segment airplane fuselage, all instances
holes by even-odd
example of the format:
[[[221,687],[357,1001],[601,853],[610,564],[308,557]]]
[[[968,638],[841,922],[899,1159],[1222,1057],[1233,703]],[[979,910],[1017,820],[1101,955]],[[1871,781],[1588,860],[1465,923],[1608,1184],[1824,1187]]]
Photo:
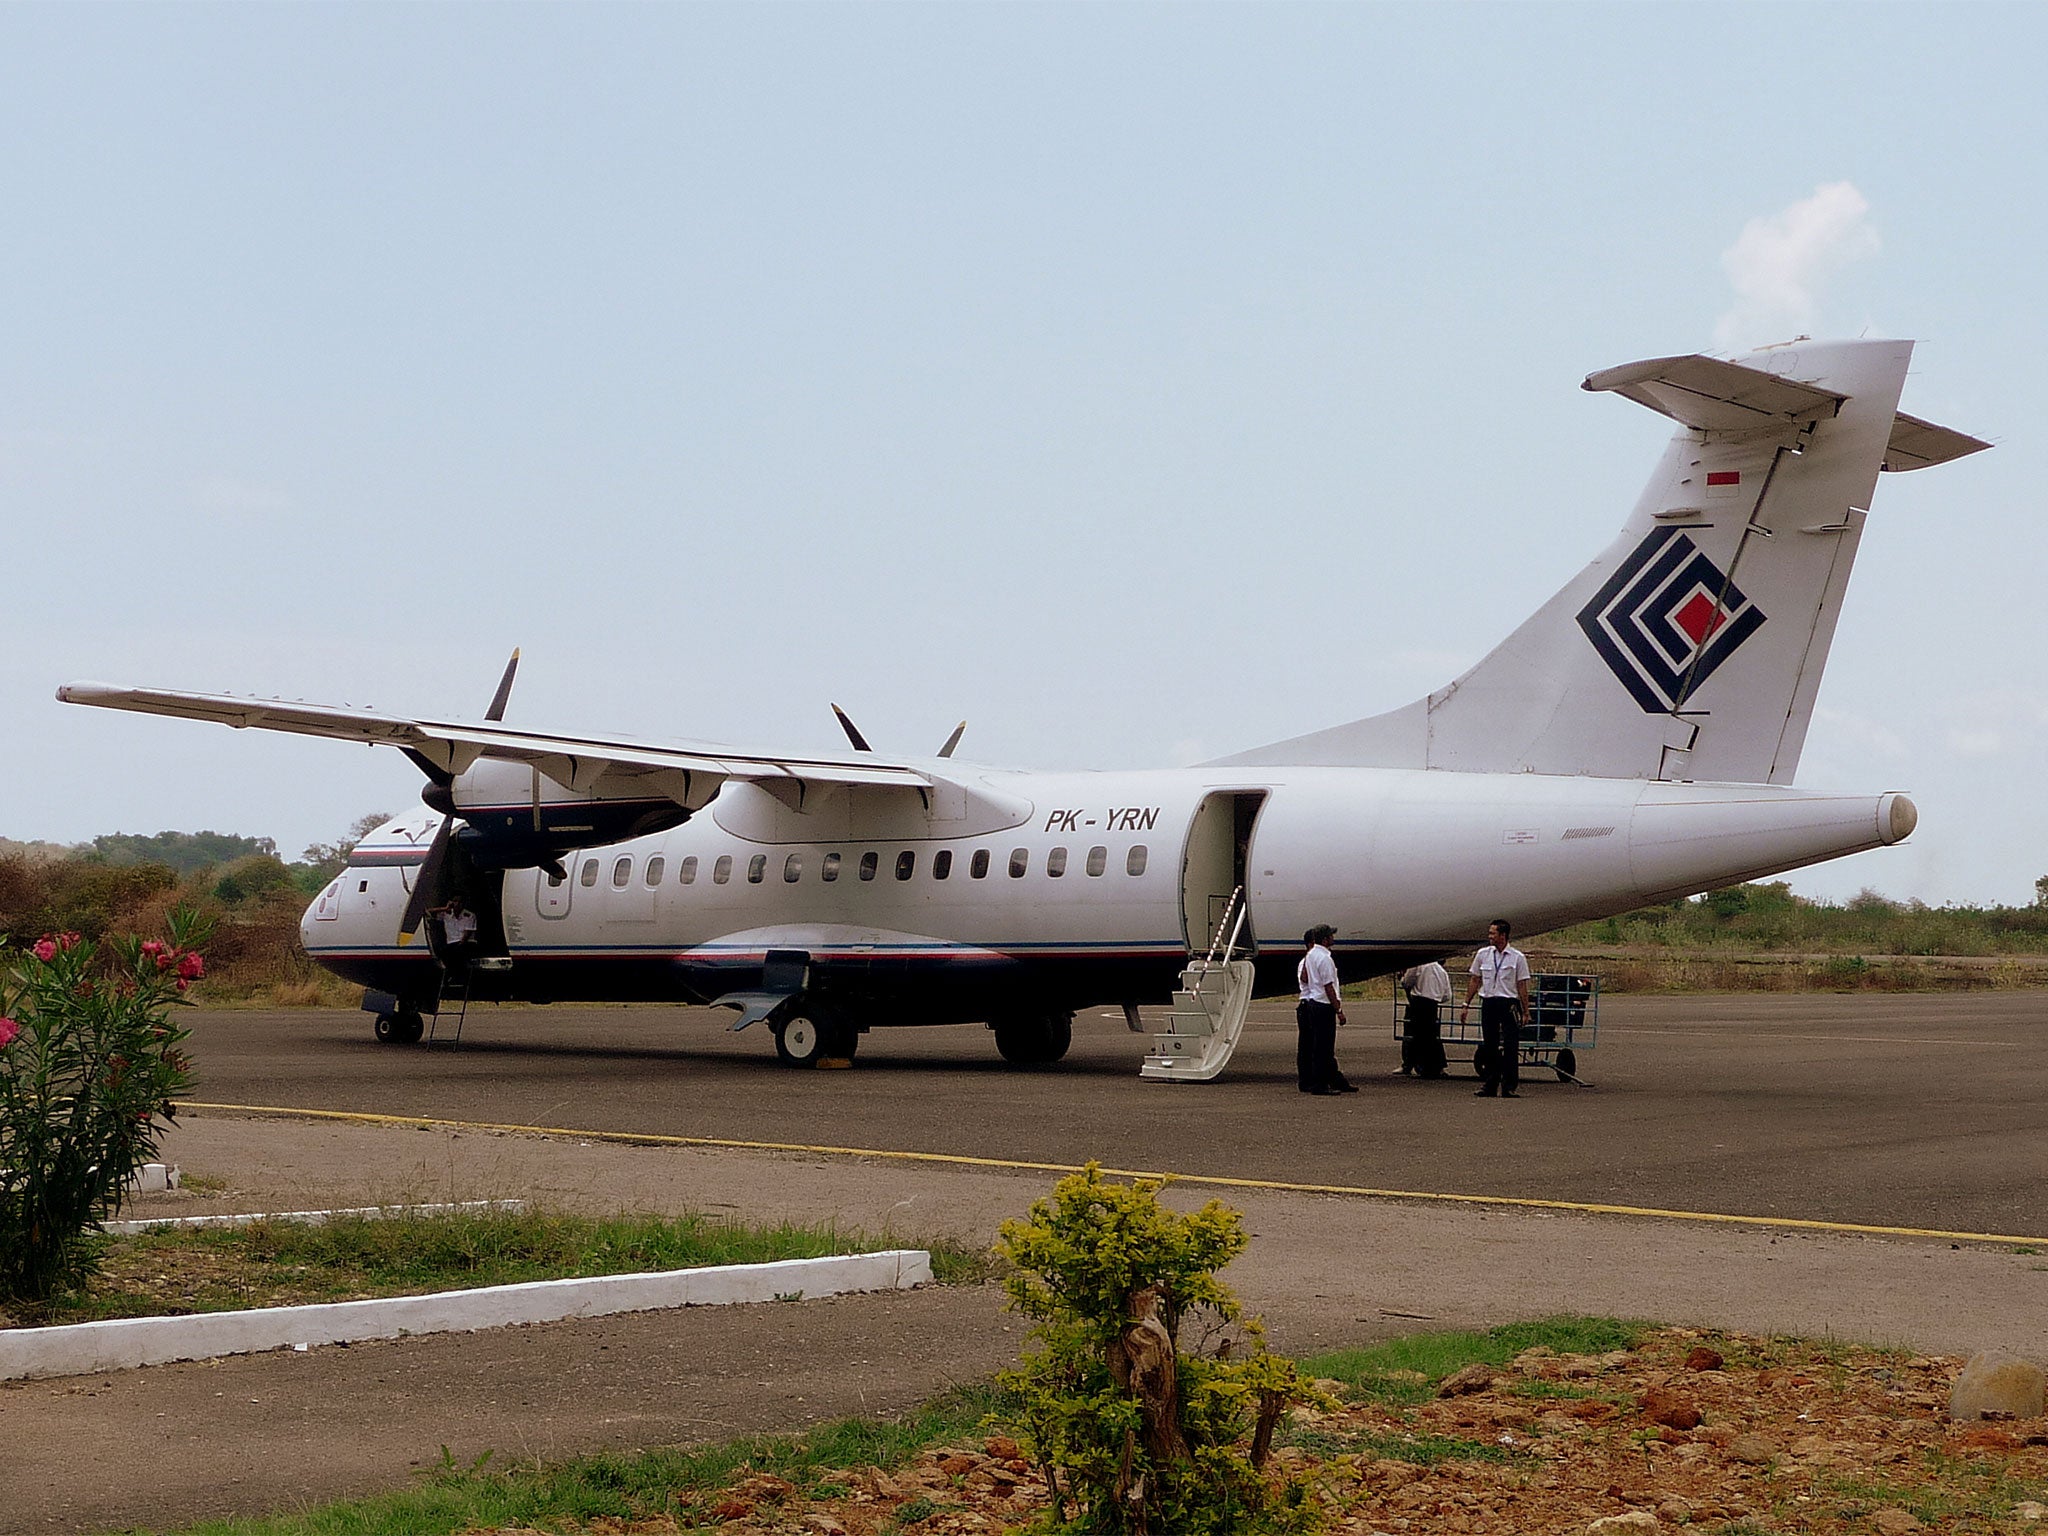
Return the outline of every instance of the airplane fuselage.
[[[796,805],[752,784],[731,783],[687,824],[569,856],[562,879],[530,867],[487,876],[482,904],[487,948],[509,959],[492,995],[533,999],[710,1001],[756,983],[771,950],[804,955],[818,984],[853,1011],[891,1024],[980,1020],[1001,1012],[1164,1000],[1188,954],[1205,951],[1233,890],[1243,886],[1262,989],[1290,986],[1302,931],[1329,921],[1345,979],[1384,973],[1479,942],[1489,918],[1506,915],[1525,933],[1895,841],[1911,829],[1914,811],[1902,795],[1835,796],[1770,785],[1711,785],[1597,778],[1332,768],[1055,773],[977,770],[951,765],[968,790],[949,804],[908,793],[877,810],[874,795]],[[392,822],[356,848],[349,867],[309,908],[301,928],[309,954],[341,975],[402,998],[431,998],[439,969],[430,949],[398,944],[395,925],[439,818],[425,811]]]

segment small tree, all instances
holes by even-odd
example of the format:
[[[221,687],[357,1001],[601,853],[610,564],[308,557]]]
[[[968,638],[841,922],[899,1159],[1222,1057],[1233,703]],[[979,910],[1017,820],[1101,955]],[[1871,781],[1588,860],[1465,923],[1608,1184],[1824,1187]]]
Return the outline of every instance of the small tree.
[[[136,1170],[154,1157],[175,1096],[190,1087],[190,1062],[183,1048],[188,1032],[171,1022],[171,1010],[206,968],[197,947],[206,940],[208,924],[181,910],[171,915],[171,942],[112,939],[103,948],[72,933],[47,935],[26,950],[0,955],[0,1297],[35,1302],[82,1283],[95,1262],[85,1238],[116,1210]]]
[[[1267,1465],[1274,1430],[1290,1403],[1326,1401],[1290,1361],[1266,1352],[1257,1320],[1245,1320],[1235,1295],[1216,1273],[1248,1244],[1238,1214],[1214,1200],[1186,1217],[1159,1203],[1160,1182],[1108,1183],[1092,1162],[1033,1205],[1029,1220],[1004,1222],[997,1250],[1016,1267],[1005,1283],[1012,1308],[1033,1319],[1040,1348],[1003,1379],[1021,1403],[1020,1430],[1053,1495],[1052,1530],[1064,1533],[1131,1533],[1135,1536],[1228,1536],[1313,1531],[1322,1519],[1303,1482],[1272,1474]],[[1212,1348],[1182,1351],[1182,1335],[1198,1323]]]

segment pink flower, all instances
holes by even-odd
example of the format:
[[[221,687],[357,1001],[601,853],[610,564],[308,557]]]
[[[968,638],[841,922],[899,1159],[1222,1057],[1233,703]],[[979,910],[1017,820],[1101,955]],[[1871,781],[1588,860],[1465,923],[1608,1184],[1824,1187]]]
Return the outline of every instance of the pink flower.
[[[58,947],[64,951],[68,951],[81,942],[81,935],[75,931],[66,931],[57,936]]]
[[[196,952],[187,952],[177,962],[177,973],[180,979],[187,981],[201,979],[205,973],[205,964],[202,956]]]
[[[53,960],[58,952],[57,946],[51,938],[45,936],[32,947],[32,952],[37,960],[47,963]]]
[[[142,943],[141,948],[142,954],[153,958],[165,950],[166,946],[162,941],[152,939]]]
[[[0,1048],[4,1048],[17,1038],[21,1032],[18,1024],[12,1018],[0,1017]]]
[[[189,985],[189,981],[183,977],[176,978],[176,989],[179,993],[183,993],[188,990]]]

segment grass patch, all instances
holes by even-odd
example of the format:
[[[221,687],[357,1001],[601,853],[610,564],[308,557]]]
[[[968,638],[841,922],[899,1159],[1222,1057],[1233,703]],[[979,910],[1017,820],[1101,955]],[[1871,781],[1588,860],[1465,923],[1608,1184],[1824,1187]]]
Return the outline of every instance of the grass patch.
[[[703,1215],[594,1217],[546,1210],[466,1212],[343,1218],[321,1224],[273,1220],[236,1227],[180,1229],[97,1239],[101,1274],[88,1290],[19,1312],[26,1323],[54,1324],[392,1296],[533,1281],[828,1256],[902,1246],[896,1239],[844,1232],[829,1224],[756,1226]],[[931,1245],[935,1276],[946,1284],[977,1284],[992,1271],[988,1256],[961,1243]]]
[[[187,1528],[180,1536],[442,1536],[474,1528],[552,1528],[604,1519],[634,1520],[672,1517],[683,1529],[716,1528],[708,1512],[713,1496],[746,1471],[771,1473],[812,1492],[821,1491],[820,1471],[871,1464],[889,1470],[928,1448],[975,1435],[984,1419],[1002,1404],[993,1387],[958,1388],[898,1421],[844,1419],[799,1436],[752,1437],[713,1447],[590,1456],[561,1463],[502,1468],[445,1464],[424,1475],[418,1488],[257,1519],[210,1522]]]
[[[2013,1476],[2001,1468],[1931,1448],[1925,1454],[1931,1478],[1897,1483],[1875,1475],[1822,1474],[1813,1480],[1809,1497],[1832,1504],[1843,1520],[1865,1518],[1880,1508],[1904,1508],[1929,1527],[1949,1528],[1959,1522],[1996,1521],[2008,1518],[2017,1502],[2042,1498],[2042,1486],[2028,1479]]]
[[[1365,1350],[1344,1351],[1311,1358],[1304,1366],[1311,1375],[1340,1381],[1354,1398],[1397,1407],[1413,1406],[1432,1398],[1440,1381],[1473,1363],[1505,1364],[1524,1351],[1541,1346],[1560,1354],[1598,1354],[1631,1347],[1649,1325],[1603,1318],[1562,1317],[1504,1325],[1482,1332],[1451,1331],[1403,1336]]]
[[[1517,1458],[1515,1450],[1491,1441],[1427,1433],[1387,1432],[1338,1433],[1320,1429],[1306,1429],[1282,1435],[1282,1442],[1325,1458],[1362,1454],[1426,1467],[1457,1461],[1504,1463]]]

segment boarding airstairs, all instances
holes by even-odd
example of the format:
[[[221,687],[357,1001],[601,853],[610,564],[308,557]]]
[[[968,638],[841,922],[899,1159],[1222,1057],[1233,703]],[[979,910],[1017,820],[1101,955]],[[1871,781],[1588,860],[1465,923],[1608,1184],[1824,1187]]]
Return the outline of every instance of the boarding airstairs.
[[[1153,1046],[1141,1066],[1141,1078],[1160,1081],[1203,1082],[1215,1079],[1228,1063],[1239,1041],[1252,999],[1255,968],[1251,961],[1233,958],[1247,917],[1242,886],[1233,891],[1206,955],[1183,968],[1166,1030],[1155,1035]]]

